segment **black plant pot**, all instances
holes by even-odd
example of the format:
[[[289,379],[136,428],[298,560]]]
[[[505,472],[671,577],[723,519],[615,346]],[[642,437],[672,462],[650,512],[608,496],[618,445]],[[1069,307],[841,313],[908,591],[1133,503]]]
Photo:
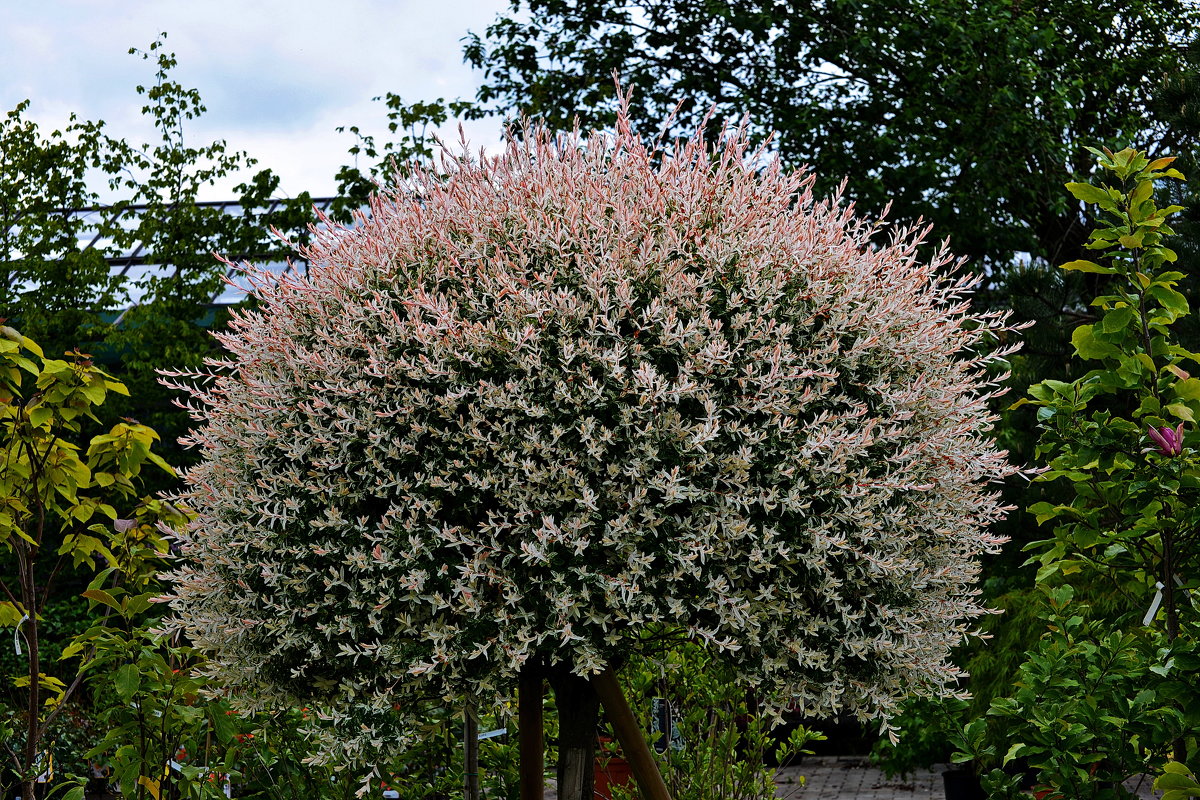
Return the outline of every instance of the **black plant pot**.
[[[963,769],[951,769],[943,772],[946,800],[988,800],[980,784],[979,779],[974,771]]]

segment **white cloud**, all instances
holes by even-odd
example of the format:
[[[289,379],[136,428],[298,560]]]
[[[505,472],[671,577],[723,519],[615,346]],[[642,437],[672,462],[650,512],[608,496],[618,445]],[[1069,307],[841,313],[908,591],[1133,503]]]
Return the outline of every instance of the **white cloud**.
[[[133,88],[154,83],[154,63],[127,54],[129,47],[147,48],[160,31],[168,31],[166,50],[176,52],[179,62],[171,78],[198,90],[209,110],[186,130],[192,143],[224,138],[232,150],[245,150],[282,176],[284,193],[332,194],[336,168],[347,161],[351,137],[334,133],[338,125],[356,125],[385,137],[385,108],[370,99],[391,91],[410,101],[473,96],[481,77],[461,62],[461,40],[469,29],[480,33],[508,4],[503,0],[445,0],[439,4],[412,0],[343,0],[334,4],[312,0],[158,0],[47,0],[8,4],[0,40],[0,112],[27,97],[34,101],[28,115],[48,128],[62,126],[71,110],[86,119],[106,119],[111,134],[136,142],[152,141],[153,131],[139,112],[144,101]],[[475,122],[467,129],[474,145],[497,143],[498,122]],[[208,198],[226,197],[235,180],[206,192]]]

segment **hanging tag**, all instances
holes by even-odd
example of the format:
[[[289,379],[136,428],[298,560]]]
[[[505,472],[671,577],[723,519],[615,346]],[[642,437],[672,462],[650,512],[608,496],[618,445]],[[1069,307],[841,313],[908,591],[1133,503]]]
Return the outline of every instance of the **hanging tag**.
[[[1156,594],[1148,611],[1143,620],[1143,626],[1149,626],[1153,620],[1159,608],[1163,598],[1162,591],[1165,585],[1160,582],[1156,582]]]
[[[14,630],[14,646],[15,652],[18,657],[23,655],[23,651],[20,642],[20,629],[24,622],[29,619],[28,613],[25,613],[17,624]]]

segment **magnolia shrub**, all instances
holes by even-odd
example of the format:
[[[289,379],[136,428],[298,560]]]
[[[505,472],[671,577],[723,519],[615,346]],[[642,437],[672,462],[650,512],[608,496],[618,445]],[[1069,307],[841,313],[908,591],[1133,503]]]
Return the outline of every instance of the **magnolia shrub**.
[[[1007,511],[986,484],[1013,472],[988,436],[997,336],[1012,330],[1003,315],[971,313],[966,299],[974,283],[945,250],[919,248],[924,230],[885,233],[838,200],[814,200],[810,176],[785,171],[737,130],[662,147],[644,145],[623,116],[615,134],[556,135],[531,124],[498,157],[443,156],[439,169],[417,169],[409,184],[375,198],[356,225],[315,233],[307,276],[281,278],[249,269],[260,306],[238,312],[222,341],[230,357],[201,373],[171,373],[168,382],[189,392],[203,461],[187,472],[183,501],[198,514],[182,544],[186,557],[173,575],[173,626],[210,654],[209,672],[248,709],[275,702],[321,703],[327,758],[353,758],[418,735],[420,700],[466,694],[484,704],[508,701],[520,666],[532,658],[589,675],[670,631],[718,652],[761,697],[816,713],[844,710],[877,717],[913,691],[943,691],[958,673],[946,657],[978,613],[976,557],[1001,543],[985,529]]]

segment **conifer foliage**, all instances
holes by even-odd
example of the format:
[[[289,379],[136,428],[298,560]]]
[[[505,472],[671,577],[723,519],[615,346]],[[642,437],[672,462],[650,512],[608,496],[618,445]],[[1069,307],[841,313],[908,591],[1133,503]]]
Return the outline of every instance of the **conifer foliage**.
[[[522,664],[538,663],[588,676],[675,632],[718,652],[760,696],[776,704],[876,716],[913,691],[940,692],[956,674],[946,655],[982,611],[973,588],[979,555],[1000,545],[985,529],[1007,511],[987,484],[1014,472],[986,433],[1007,318],[969,310],[973,281],[944,249],[927,261],[917,249],[927,231],[868,223],[839,201],[814,199],[810,175],[788,172],[737,129],[662,146],[643,143],[623,114],[614,133],[556,134],[529,123],[500,156],[443,155],[439,169],[416,169],[410,183],[376,197],[357,225],[314,234],[307,276],[255,275],[260,307],[239,312],[220,340],[230,355],[207,372],[172,373],[164,380],[189,393],[202,461],[187,472],[183,500],[198,515],[181,545],[186,557],[173,576],[173,626],[211,654],[210,672],[246,706],[317,699],[324,709],[323,758],[356,760],[417,736],[416,699],[467,694],[483,705],[510,699]]]

